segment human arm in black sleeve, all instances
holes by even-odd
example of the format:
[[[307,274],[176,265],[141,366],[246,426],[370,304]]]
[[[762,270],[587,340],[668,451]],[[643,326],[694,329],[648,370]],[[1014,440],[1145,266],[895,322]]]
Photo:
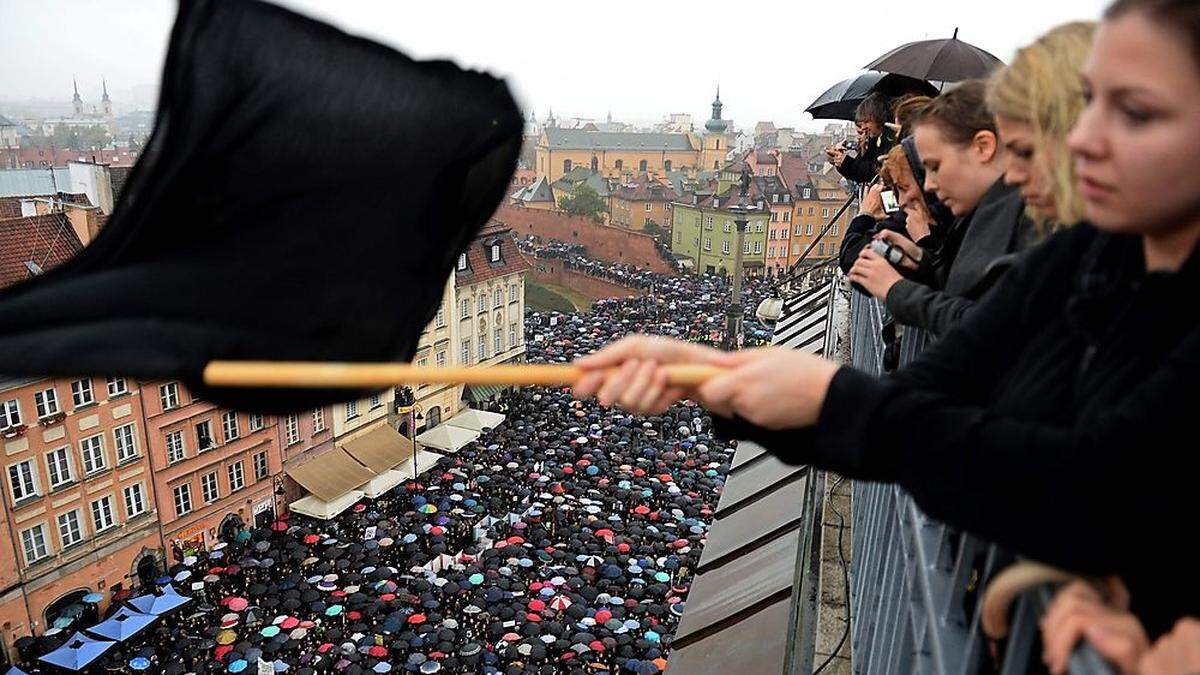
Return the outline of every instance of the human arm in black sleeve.
[[[837,171],[845,178],[854,182],[866,184],[872,181],[878,172],[879,165],[875,160],[869,157],[854,157],[846,155],[843,160],[841,165],[836,167]]]
[[[977,302],[973,299],[955,295],[931,287],[912,279],[902,279],[894,284],[886,295],[885,304],[895,319],[903,324],[922,328],[938,336],[942,336],[953,326],[961,322],[964,317]]]

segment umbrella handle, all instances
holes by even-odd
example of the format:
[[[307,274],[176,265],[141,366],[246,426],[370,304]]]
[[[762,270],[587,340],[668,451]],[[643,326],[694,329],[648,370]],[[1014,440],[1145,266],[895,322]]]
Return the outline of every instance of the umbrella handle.
[[[580,377],[583,370],[573,365],[537,364],[507,364],[482,367],[433,367],[396,363],[234,361],[211,361],[203,370],[203,382],[210,386],[293,388],[365,388],[393,386],[399,384],[433,384],[569,386]],[[708,365],[668,364],[662,366],[672,385],[696,386],[724,372],[724,368]],[[619,369],[613,368],[608,372],[614,376]]]

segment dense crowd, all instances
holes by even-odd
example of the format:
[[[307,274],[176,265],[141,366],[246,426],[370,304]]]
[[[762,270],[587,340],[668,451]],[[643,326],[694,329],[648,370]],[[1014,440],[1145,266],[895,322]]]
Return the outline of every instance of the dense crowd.
[[[435,468],[374,500],[365,500],[328,522],[286,514],[269,527],[242,531],[213,550],[173,565],[146,601],[168,609],[145,629],[107,649],[87,669],[171,674],[227,672],[365,675],[371,673],[661,673],[732,455],[729,443],[712,437],[708,414],[688,401],[655,416],[640,416],[574,398],[567,389],[524,388],[505,393],[495,406],[508,419],[459,451],[441,458]],[[659,333],[710,343],[723,338],[727,282],[719,277],[669,277],[590,259],[584,250],[557,242],[523,244],[654,294],[601,300],[584,313],[527,313],[527,356],[530,361],[568,361],[629,332]],[[34,657],[73,643],[70,631],[56,630],[25,648],[27,673],[56,670]],[[769,334],[751,315],[745,326],[748,342],[759,345]],[[743,296],[750,314],[765,292],[752,281]],[[115,602],[105,618],[121,610]]]

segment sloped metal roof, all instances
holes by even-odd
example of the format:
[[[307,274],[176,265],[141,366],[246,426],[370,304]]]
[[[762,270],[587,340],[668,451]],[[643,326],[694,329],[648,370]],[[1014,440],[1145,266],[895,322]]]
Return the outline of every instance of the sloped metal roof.
[[[35,196],[41,196],[54,194],[58,192],[68,192],[71,185],[69,169],[65,167],[52,168],[0,170],[0,197]]]
[[[552,150],[629,150],[652,151],[691,151],[695,150],[690,137],[685,134],[625,132],[609,132],[551,128],[546,130],[547,147]]]

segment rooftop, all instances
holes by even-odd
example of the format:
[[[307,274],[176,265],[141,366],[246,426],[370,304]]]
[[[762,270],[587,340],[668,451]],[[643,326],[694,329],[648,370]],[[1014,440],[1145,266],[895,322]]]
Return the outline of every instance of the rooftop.
[[[0,220],[0,288],[7,287],[42,273],[69,260],[82,250],[83,246],[64,212],[37,216],[23,217]]]
[[[546,141],[545,146],[552,150],[632,150],[655,151],[695,151],[691,138],[686,134],[588,131],[573,129],[547,128],[545,132]]]

